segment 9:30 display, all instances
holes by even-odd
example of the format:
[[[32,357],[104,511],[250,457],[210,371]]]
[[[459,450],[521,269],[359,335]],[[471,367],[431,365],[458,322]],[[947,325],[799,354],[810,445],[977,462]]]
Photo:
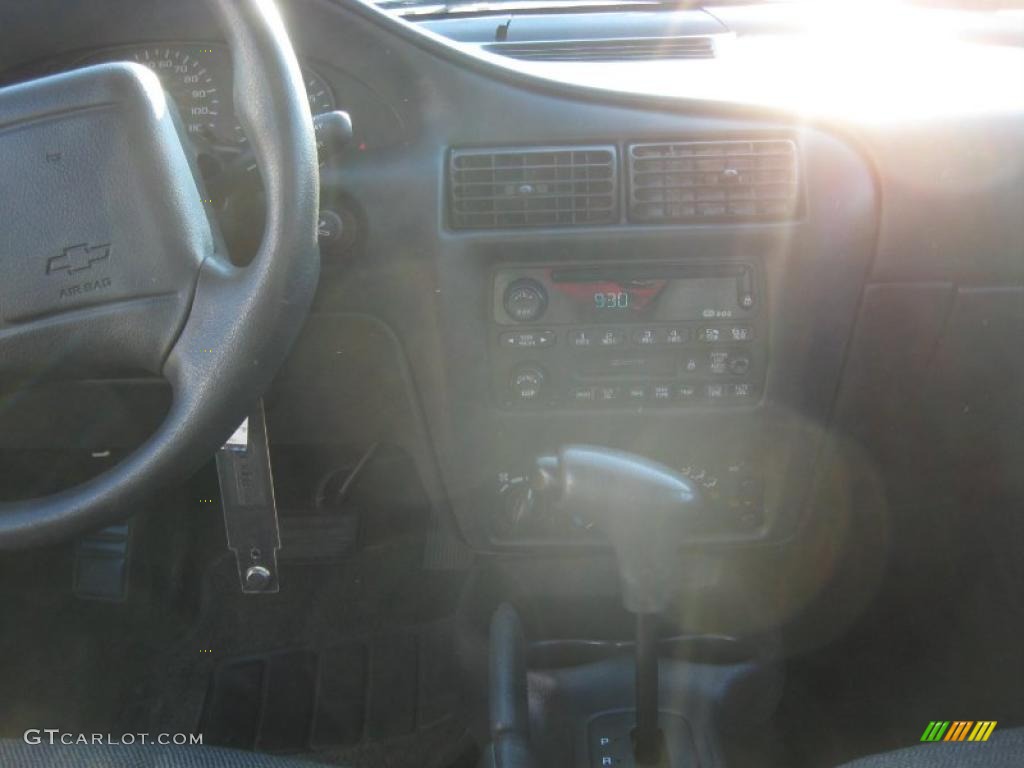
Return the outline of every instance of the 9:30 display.
[[[629,309],[629,293],[625,291],[609,291],[605,292],[594,292],[593,299],[595,309],[602,310]]]

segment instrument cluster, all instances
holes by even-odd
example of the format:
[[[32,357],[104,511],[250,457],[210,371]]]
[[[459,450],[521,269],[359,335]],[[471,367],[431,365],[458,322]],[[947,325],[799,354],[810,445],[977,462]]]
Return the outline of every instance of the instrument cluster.
[[[130,61],[146,66],[158,76],[165,91],[175,104],[190,138],[200,146],[245,144],[246,136],[234,113],[232,101],[232,76],[230,55],[227,48],[208,44],[154,44],[113,48],[89,54],[75,63],[83,65],[115,61]],[[323,77],[308,67],[303,67],[302,72],[311,109],[314,115],[336,109],[336,101],[330,86]]]
[[[157,43],[126,45],[89,52],[69,62],[74,67],[113,61],[132,61],[148,67],[158,76],[166,92],[176,105],[188,135],[199,150],[230,153],[244,148],[247,138],[234,110],[232,93],[233,83],[232,61],[229,48],[222,43]],[[312,114],[316,115],[338,109],[347,110],[353,118],[356,146],[360,149],[374,149],[400,142],[402,124],[396,113],[366,84],[343,73],[330,70],[329,76],[319,68],[302,61],[302,73]]]

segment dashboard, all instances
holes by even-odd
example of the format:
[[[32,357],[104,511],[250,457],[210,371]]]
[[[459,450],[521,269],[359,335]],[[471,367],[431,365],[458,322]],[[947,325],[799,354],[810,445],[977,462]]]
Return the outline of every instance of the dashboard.
[[[900,71],[898,53],[906,35],[886,35],[865,63],[862,37],[850,36],[851,52],[777,36],[740,35],[719,58],[634,62],[525,62],[453,46],[353,0],[281,0],[315,111],[336,107],[352,113],[356,140],[343,157],[321,169],[324,200],[355,210],[362,227],[358,247],[342,255],[324,250],[321,286],[305,335],[267,404],[271,435],[280,445],[365,447],[386,441],[399,444],[415,457],[438,525],[471,550],[516,555],[600,549],[593,535],[565,524],[518,517],[517,493],[532,457],[574,441],[632,450],[686,472],[721,506],[722,527],[689,544],[715,556],[723,586],[707,586],[720,600],[692,614],[736,623],[770,621],[748,608],[772,605],[773,621],[799,602],[798,574],[818,570],[835,547],[813,536],[842,514],[851,526],[864,509],[842,492],[885,485],[893,505],[952,498],[985,461],[972,451],[980,418],[994,434],[1005,431],[1024,372],[1010,340],[1019,338],[1024,244],[1021,92],[982,75],[1022,64],[1020,51],[959,45],[957,59],[923,48],[919,66]],[[87,9],[52,0],[48,4],[57,29],[36,32],[27,19],[0,55],[4,83],[122,56],[153,67],[175,100],[195,145],[216,164],[244,153],[244,138],[231,111],[231,62],[220,42],[203,40],[212,22],[204,2],[157,3],[111,0],[113,23],[98,23]],[[1007,392],[1006,403],[972,398],[974,392]],[[495,33],[487,19],[471,18],[483,37]]]

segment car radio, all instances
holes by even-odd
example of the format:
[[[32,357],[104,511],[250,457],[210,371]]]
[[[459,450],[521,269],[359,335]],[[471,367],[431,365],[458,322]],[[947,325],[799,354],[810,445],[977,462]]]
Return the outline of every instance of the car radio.
[[[766,329],[762,323],[758,273],[752,262],[719,263],[533,266],[501,268],[494,273],[491,342],[494,395],[500,406],[520,408],[673,406],[752,403],[761,397],[766,363]]]

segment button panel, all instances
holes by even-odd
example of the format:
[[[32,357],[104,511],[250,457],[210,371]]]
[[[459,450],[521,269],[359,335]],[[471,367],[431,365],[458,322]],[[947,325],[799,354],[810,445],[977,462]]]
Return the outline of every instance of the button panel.
[[[732,384],[718,383],[661,383],[649,384],[635,382],[623,385],[571,385],[567,391],[565,399],[566,404],[580,406],[605,406],[610,405],[635,406],[707,404],[739,404],[756,401],[758,397],[758,391],[749,381]]]
[[[692,343],[707,344],[743,344],[755,341],[753,327],[747,323],[732,324],[698,325],[691,327],[683,325],[661,326],[642,326],[638,328],[600,327],[601,326],[572,328],[565,332],[567,346],[576,349],[598,349],[611,347],[656,348],[676,348]],[[530,334],[505,333],[501,338],[518,336]],[[553,333],[550,331],[540,331],[536,333]]]
[[[503,265],[493,272],[491,321],[488,325],[489,375],[494,401],[498,407],[521,410],[596,409],[635,411],[641,409],[756,405],[765,393],[769,337],[761,267],[754,258],[710,259],[692,257],[680,262],[633,260],[627,262]]]
[[[628,408],[743,405],[756,403],[762,396],[766,353],[752,322],[718,322],[710,323],[567,327],[499,331],[495,338],[506,362],[503,377],[499,367],[497,383],[502,404],[509,407]],[[544,381],[536,381],[538,372]]]

